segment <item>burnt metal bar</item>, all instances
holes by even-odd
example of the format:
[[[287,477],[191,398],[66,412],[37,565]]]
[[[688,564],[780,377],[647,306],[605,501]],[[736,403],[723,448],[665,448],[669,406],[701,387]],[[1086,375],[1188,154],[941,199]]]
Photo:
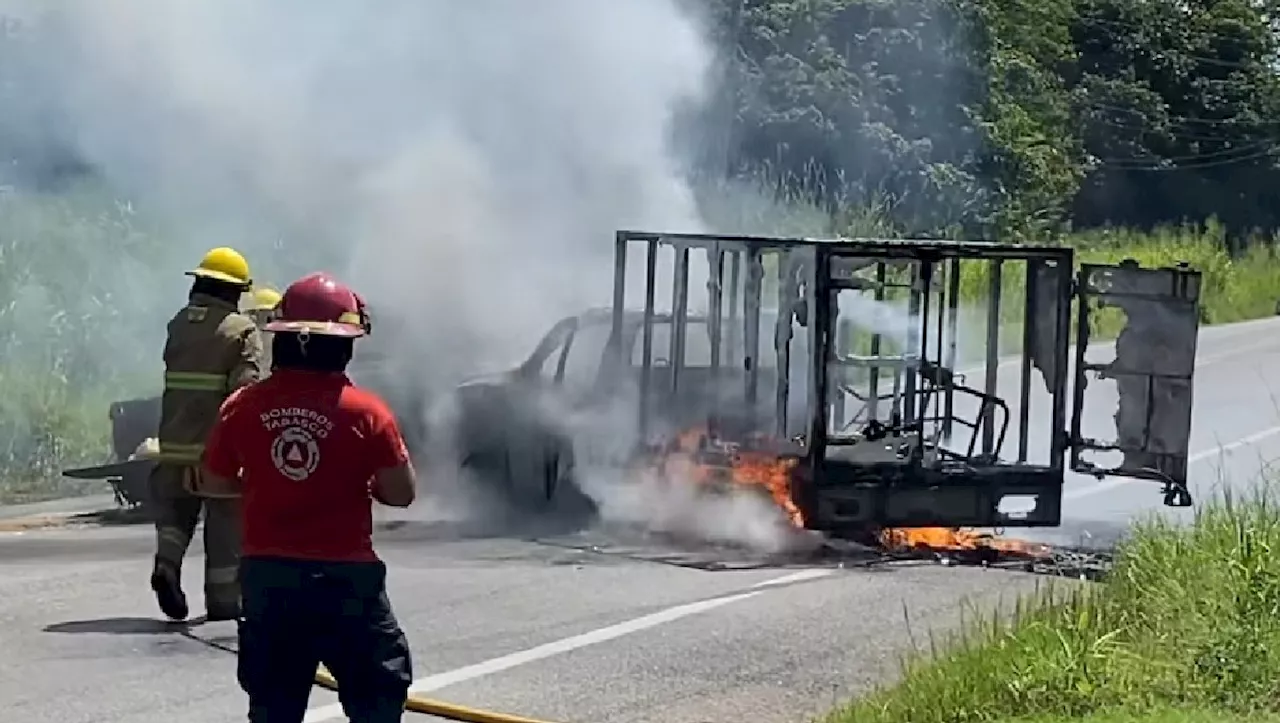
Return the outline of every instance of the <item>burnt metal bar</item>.
[[[624,365],[626,361],[622,354],[622,331],[626,301],[625,293],[626,283],[627,257],[629,250],[629,243],[625,233],[619,232],[615,234],[615,253],[614,284],[611,314],[611,333],[609,339],[609,352],[613,365]]]
[[[938,289],[935,316],[936,317],[934,363],[949,372],[951,368],[943,365],[945,338],[946,334],[944,309],[946,302],[946,290],[943,282],[946,278],[946,266],[939,260],[934,270],[935,274],[941,274],[937,284]],[[936,374],[930,398],[934,406],[935,423],[933,429],[935,443],[939,442],[941,435],[941,420],[938,412],[941,407],[942,388],[949,385],[951,374],[945,373]]]
[[[920,297],[919,319],[918,323],[920,330],[918,347],[921,365],[928,359],[929,333],[929,323],[932,297],[931,292],[933,276],[933,261],[922,259],[919,263],[919,279],[921,290]],[[923,427],[928,403],[928,392],[922,379],[917,382],[923,392],[920,396],[920,405],[918,412],[921,434],[925,431]]]
[[[923,356],[922,326],[921,319],[922,296],[921,285],[928,262],[922,259],[913,263],[909,293],[907,324],[907,347],[902,355],[904,360],[903,371],[903,422],[913,426],[917,420],[917,391],[919,384],[917,365]]]
[[[902,393],[902,384],[904,376],[903,364],[897,362],[892,366],[893,374],[890,419],[898,422],[902,421],[903,402]],[[909,341],[905,346],[897,350],[897,356],[899,360],[905,359],[910,345]],[[909,314],[904,323],[906,327],[902,336],[911,339],[910,321]]]
[[[640,440],[647,440],[650,431],[651,397],[650,388],[652,381],[653,325],[656,290],[656,270],[658,243],[657,239],[650,239],[646,245],[646,271],[645,304],[642,328],[642,358],[640,383],[639,430]]]
[[[955,373],[957,364],[958,334],[958,309],[960,297],[961,266],[963,260],[955,258],[950,261],[947,282],[946,318],[947,332],[947,354],[944,364],[947,369]],[[948,375],[948,383],[945,390],[945,401],[943,415],[943,438],[949,441],[953,434],[954,394],[954,375]]]
[[[751,424],[753,428],[758,405],[758,384],[759,376],[757,356],[760,348],[760,307],[763,271],[760,250],[754,247],[747,250],[747,275],[744,293],[744,313],[743,317],[744,347],[742,356],[745,375],[745,400]]]
[[[718,379],[720,375],[722,348],[721,350],[722,334],[724,253],[720,249],[720,245],[716,244],[714,248],[708,251],[709,263],[708,297],[709,297],[707,322],[710,348],[710,365],[712,379]]]
[[[827,398],[832,382],[828,373],[835,352],[831,348],[834,341],[830,332],[833,318],[838,319],[838,293],[831,281],[831,252],[821,246],[816,250],[813,268],[812,285],[809,297],[815,301],[810,316],[810,352],[815,363],[810,365],[810,398],[820,403]],[[807,441],[810,453],[802,463],[804,472],[796,478],[797,485],[793,491],[797,503],[808,517],[814,510],[818,488],[823,481],[819,473],[829,445],[829,416],[824,413],[812,413],[809,418]]]
[[[819,355],[818,340],[820,336],[829,337],[826,317],[818,319],[817,275],[819,262],[817,253],[810,251],[805,254],[805,262],[803,270],[803,297],[806,326],[800,332],[805,338],[807,349],[806,368],[798,373],[805,375],[806,399],[804,417],[796,426],[795,430],[802,438],[809,430],[808,420],[814,418],[827,418],[825,406],[826,392],[818,387],[816,377],[826,377],[829,369],[825,356]],[[803,509],[808,507],[804,486],[801,482],[793,488],[793,500]]]
[[[790,345],[792,306],[793,298],[791,258],[786,252],[780,252],[777,256],[777,315],[775,320],[772,346],[775,352],[776,369],[775,398],[775,433],[780,440],[788,436],[787,415],[789,396],[788,382],[790,367]]]
[[[881,355],[882,337],[878,327],[873,327],[870,343],[870,355],[872,362],[869,370],[867,412],[867,422],[878,420],[879,394],[879,368],[877,358]],[[885,262],[877,262],[876,267],[876,282],[874,298],[879,306],[885,300],[886,266]]]
[[[845,394],[840,390],[840,383],[852,383],[845,377],[851,371],[842,365],[834,365],[841,375],[837,384],[832,386],[829,402],[832,410],[832,424],[839,428],[845,425],[846,406]],[[857,353],[854,347],[854,327],[851,320],[838,318],[835,345],[834,357]],[[830,366],[830,361],[823,361]]]
[[[1035,342],[1037,319],[1037,286],[1039,262],[1033,260],[1026,262],[1025,281],[1024,327],[1023,332],[1020,380],[1019,405],[1019,433],[1017,462],[1023,463],[1027,462],[1030,434],[1029,424],[1030,416],[1032,366],[1032,350]]]
[[[730,251],[730,271],[727,325],[727,337],[725,341],[726,353],[733,357],[737,352],[740,328],[738,324],[739,316],[739,298],[741,291],[741,269],[743,254],[741,250]]]
[[[1091,339],[1091,325],[1090,310],[1086,299],[1080,298],[1077,319],[1075,346],[1075,364],[1076,376],[1073,386],[1073,409],[1080,410],[1084,409],[1085,384],[1081,383],[1085,378],[1087,348]],[[1082,414],[1078,411],[1072,415],[1070,434],[1070,439],[1073,444],[1082,439]],[[1082,288],[1087,288],[1090,284],[1090,280],[1087,276],[1087,271],[1080,271],[1080,277],[1076,283]]]
[[[1051,416],[1052,428],[1050,466],[1056,470],[1064,468],[1064,456],[1068,442],[1065,432],[1067,425],[1067,381],[1069,377],[1069,341],[1072,310],[1072,278],[1074,267],[1074,250],[1068,249],[1065,263],[1049,263],[1056,271],[1055,287],[1057,291],[1055,296],[1056,304],[1055,333],[1053,344],[1055,377],[1050,383],[1053,396]],[[1081,309],[1081,315],[1085,317],[1086,328],[1088,322],[1085,310]]]
[[[673,282],[671,348],[669,360],[671,377],[670,388],[673,399],[679,394],[681,374],[685,366],[685,357],[687,325],[689,255],[690,251],[687,246],[681,245],[676,248],[676,259]]]
[[[1003,266],[1003,260],[998,258],[989,262],[989,289],[987,331],[985,358],[985,393],[991,397],[997,396],[998,387],[999,331],[1000,324]],[[984,457],[994,454],[995,410],[989,405],[984,405],[982,412],[982,448]]]

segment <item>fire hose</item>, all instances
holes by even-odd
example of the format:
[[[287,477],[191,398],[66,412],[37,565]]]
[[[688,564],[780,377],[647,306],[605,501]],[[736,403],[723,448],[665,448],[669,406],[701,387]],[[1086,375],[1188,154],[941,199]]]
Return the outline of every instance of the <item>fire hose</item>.
[[[553,723],[548,721],[465,706],[423,696],[409,695],[405,704],[405,710],[412,712],[465,723]],[[316,685],[325,689],[336,692],[338,688],[338,682],[322,663],[317,669],[314,679]],[[189,631],[184,630],[181,634],[189,639],[215,649],[237,655],[238,651],[231,646],[196,636]]]
[[[550,723],[542,720],[473,708],[426,697],[409,695],[405,704],[405,710],[409,711],[467,723]],[[322,664],[317,670],[314,680],[320,687],[337,692],[338,683]]]

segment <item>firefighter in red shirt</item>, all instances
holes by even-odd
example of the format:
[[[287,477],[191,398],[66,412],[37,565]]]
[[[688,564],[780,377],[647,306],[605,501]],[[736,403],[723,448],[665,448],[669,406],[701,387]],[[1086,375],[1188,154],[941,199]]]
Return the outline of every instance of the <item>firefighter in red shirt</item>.
[[[313,274],[297,281],[284,292],[276,318],[265,326],[272,336],[273,375],[228,397],[207,440],[203,461],[207,484],[216,490],[242,494],[243,544],[240,572],[243,617],[240,622],[238,678],[249,699],[249,720],[253,723],[302,722],[318,663],[323,662],[337,680],[344,709],[352,723],[400,722],[413,674],[408,643],[392,611],[385,587],[386,569],[372,547],[372,501],[405,508],[415,499],[416,478],[396,419],[378,396],[352,384],[345,373],[356,340],[370,329],[360,298],[327,274]]]

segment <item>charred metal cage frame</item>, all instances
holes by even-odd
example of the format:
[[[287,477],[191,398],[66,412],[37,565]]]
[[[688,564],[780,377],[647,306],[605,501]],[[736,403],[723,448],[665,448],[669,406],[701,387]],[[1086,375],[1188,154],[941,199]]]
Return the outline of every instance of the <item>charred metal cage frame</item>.
[[[735,415],[737,432],[726,435],[733,443],[745,440],[744,429],[771,440],[780,455],[798,458],[791,482],[793,498],[808,528],[855,535],[878,527],[1046,527],[1059,525],[1068,453],[1072,471],[1163,481],[1168,505],[1185,496],[1200,273],[1187,268],[1143,269],[1133,264],[1083,266],[1077,277],[1073,249],[1059,246],[1035,247],[972,241],[783,238],[618,231],[616,247],[610,354],[615,363],[632,363],[624,344],[629,253],[643,249],[645,273],[637,429],[643,443],[679,430],[663,424],[664,412],[697,396],[698,385],[719,384],[716,394],[699,397],[706,428],[716,435],[717,421]],[[1138,343],[1166,342],[1178,351],[1170,363],[1119,361],[1104,366],[1081,363],[1090,338],[1090,311],[1098,304],[1149,304]],[[1088,373],[1128,378],[1129,419],[1144,419],[1146,433],[1119,433],[1114,443],[1083,438],[1081,426]],[[872,291],[877,304],[893,289],[907,305],[904,335],[862,330],[870,352],[857,355],[840,294]],[[982,381],[970,385],[959,371],[958,346],[974,340],[961,337],[961,283],[976,282],[987,286],[980,359],[971,360]],[[685,365],[691,317],[705,323],[710,349],[703,369]],[[775,360],[772,389],[761,389],[766,289],[770,294]],[[692,252],[706,253],[705,309],[691,314],[690,261]],[[659,250],[671,250],[670,310],[657,311]],[[1032,414],[1033,370],[1039,371],[1048,400],[1048,423],[1038,432]],[[1001,398],[999,369],[1016,362],[1019,372],[1014,405]],[[1121,451],[1126,463],[1104,467],[1083,460],[1087,450]],[[654,324],[670,326],[665,363],[655,370]],[[862,404],[862,429],[848,434],[844,407],[852,398]],[[1005,282],[1021,283],[1026,297],[1016,309],[1003,308]],[[1002,332],[1020,325],[1021,353],[1002,354]],[[1072,370],[1072,304],[1078,301],[1078,357]],[[1160,434],[1150,433],[1153,414],[1172,418]],[[968,442],[950,447],[959,424],[967,428]],[[1005,451],[1013,415],[1017,415],[1014,450]],[[1011,498],[1031,508],[1007,512],[1001,503]],[[962,269],[975,265],[985,270],[962,280]],[[859,393],[847,380],[856,376],[866,389]],[[1029,460],[1037,439],[1042,459]],[[968,404],[973,419],[965,420],[960,408]],[[801,368],[792,356],[801,347]]]

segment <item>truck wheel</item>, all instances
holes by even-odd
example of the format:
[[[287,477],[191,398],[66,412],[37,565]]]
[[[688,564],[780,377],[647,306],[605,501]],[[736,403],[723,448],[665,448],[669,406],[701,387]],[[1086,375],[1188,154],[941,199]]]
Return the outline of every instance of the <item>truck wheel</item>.
[[[575,480],[572,447],[555,444],[531,445],[522,440],[518,443],[472,450],[464,456],[462,466],[474,483],[480,486],[486,502],[499,507],[498,515],[520,526],[531,523],[556,522],[557,527],[567,524],[578,526],[594,518],[597,509],[594,501],[582,491]]]
[[[566,445],[548,455],[544,475],[544,484],[547,491],[548,510],[554,517],[574,526],[582,526],[593,522],[598,515],[598,508],[594,500],[585,493],[578,481],[577,472],[572,446]]]

